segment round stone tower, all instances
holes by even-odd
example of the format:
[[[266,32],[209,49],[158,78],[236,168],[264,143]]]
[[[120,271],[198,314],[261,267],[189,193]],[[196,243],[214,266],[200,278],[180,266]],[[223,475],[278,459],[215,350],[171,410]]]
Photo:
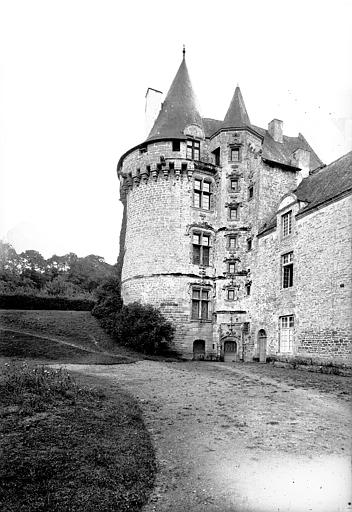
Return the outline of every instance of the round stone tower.
[[[123,245],[122,294],[125,303],[139,301],[157,306],[176,325],[175,348],[185,354],[192,355],[194,337],[206,341],[205,351],[216,353],[213,340],[211,301],[214,293],[213,288],[214,269],[209,266],[210,248],[214,243],[214,229],[209,226],[215,221],[214,200],[216,166],[209,161],[202,120],[198,111],[184,56],[181,64],[147,140],[122,156],[118,166],[122,200],[126,210]],[[197,229],[199,252],[198,259],[194,257],[192,244],[195,225]],[[194,299],[193,316],[197,313],[199,322],[190,325],[192,314],[190,307],[193,295],[199,295],[199,302]],[[196,291],[194,287],[199,280],[201,286]],[[204,212],[203,218],[199,218],[200,212]]]
[[[231,360],[243,359],[248,335],[250,296],[251,232],[255,226],[257,194],[253,183],[262,137],[251,126],[239,88],[237,88],[224,121],[202,119],[198,111],[184,56],[182,62],[146,141],[131,149],[122,156],[118,165],[121,195],[125,210],[121,239],[120,258],[122,262],[122,296],[125,303],[139,301],[157,306],[176,326],[175,349],[187,357],[213,359],[230,355]]]

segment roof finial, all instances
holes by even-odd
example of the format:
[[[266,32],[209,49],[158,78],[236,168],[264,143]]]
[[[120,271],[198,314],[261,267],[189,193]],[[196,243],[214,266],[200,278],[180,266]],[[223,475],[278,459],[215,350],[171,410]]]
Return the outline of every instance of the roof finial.
[[[183,58],[185,58],[185,54],[186,52],[185,48],[185,44],[183,44]]]

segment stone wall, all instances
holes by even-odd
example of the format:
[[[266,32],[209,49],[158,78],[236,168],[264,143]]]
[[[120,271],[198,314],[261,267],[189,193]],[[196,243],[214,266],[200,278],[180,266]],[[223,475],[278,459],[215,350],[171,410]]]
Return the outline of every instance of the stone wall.
[[[296,251],[298,255],[297,292],[298,340],[298,354],[305,356],[316,356],[338,360],[347,360],[351,354],[352,328],[352,195],[301,217],[297,217],[297,238]]]
[[[197,279],[185,276],[159,275],[155,275],[149,277],[131,278],[124,282],[122,286],[122,296],[126,304],[137,301],[143,304],[151,304],[159,308],[164,315],[171,321],[176,328],[176,334],[174,340],[174,348],[187,358],[193,358],[193,341],[200,339],[204,340],[206,353],[216,355],[216,346],[213,348],[213,328],[212,321],[202,321],[192,320],[191,315],[191,285],[198,283]],[[211,289],[213,285],[208,279],[203,282]]]
[[[253,270],[252,323],[252,335],[256,339],[254,354],[258,354],[257,336],[260,329],[264,329],[268,335],[268,354],[280,354],[279,335],[279,320],[281,316],[294,315],[295,319],[293,356],[309,357],[349,362],[351,354],[352,328],[352,275],[351,271],[352,223],[352,201],[351,196],[304,215],[297,215],[293,221],[292,235],[284,239],[281,238],[280,227],[267,235],[259,237]],[[293,287],[284,289],[281,286],[281,255],[293,250],[294,258],[294,272]],[[298,203],[285,209],[293,208],[293,215],[298,213]]]

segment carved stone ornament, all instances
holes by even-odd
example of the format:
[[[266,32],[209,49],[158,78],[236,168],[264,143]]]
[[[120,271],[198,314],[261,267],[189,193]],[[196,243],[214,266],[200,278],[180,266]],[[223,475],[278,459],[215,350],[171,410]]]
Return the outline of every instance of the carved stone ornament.
[[[204,133],[202,129],[202,128],[197,125],[193,124],[186,126],[183,133],[186,135],[197,138],[204,139]]]

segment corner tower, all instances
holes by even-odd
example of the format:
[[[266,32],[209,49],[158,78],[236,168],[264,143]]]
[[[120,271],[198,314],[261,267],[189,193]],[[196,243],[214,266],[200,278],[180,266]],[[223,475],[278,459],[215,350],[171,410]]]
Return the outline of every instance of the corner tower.
[[[187,356],[192,357],[194,340],[200,340],[199,345],[202,352],[216,353],[216,347],[213,343],[212,302],[214,294],[214,257],[210,248],[215,245],[215,204],[217,167],[209,160],[202,119],[198,110],[184,55],[182,61],[147,140],[130,150],[121,157],[118,166],[118,174],[120,181],[121,198],[125,206],[126,220],[121,239],[121,252],[123,256],[122,277],[122,296],[125,303],[139,301],[157,306],[176,325],[175,348]],[[193,245],[197,246],[197,255],[193,255]]]

